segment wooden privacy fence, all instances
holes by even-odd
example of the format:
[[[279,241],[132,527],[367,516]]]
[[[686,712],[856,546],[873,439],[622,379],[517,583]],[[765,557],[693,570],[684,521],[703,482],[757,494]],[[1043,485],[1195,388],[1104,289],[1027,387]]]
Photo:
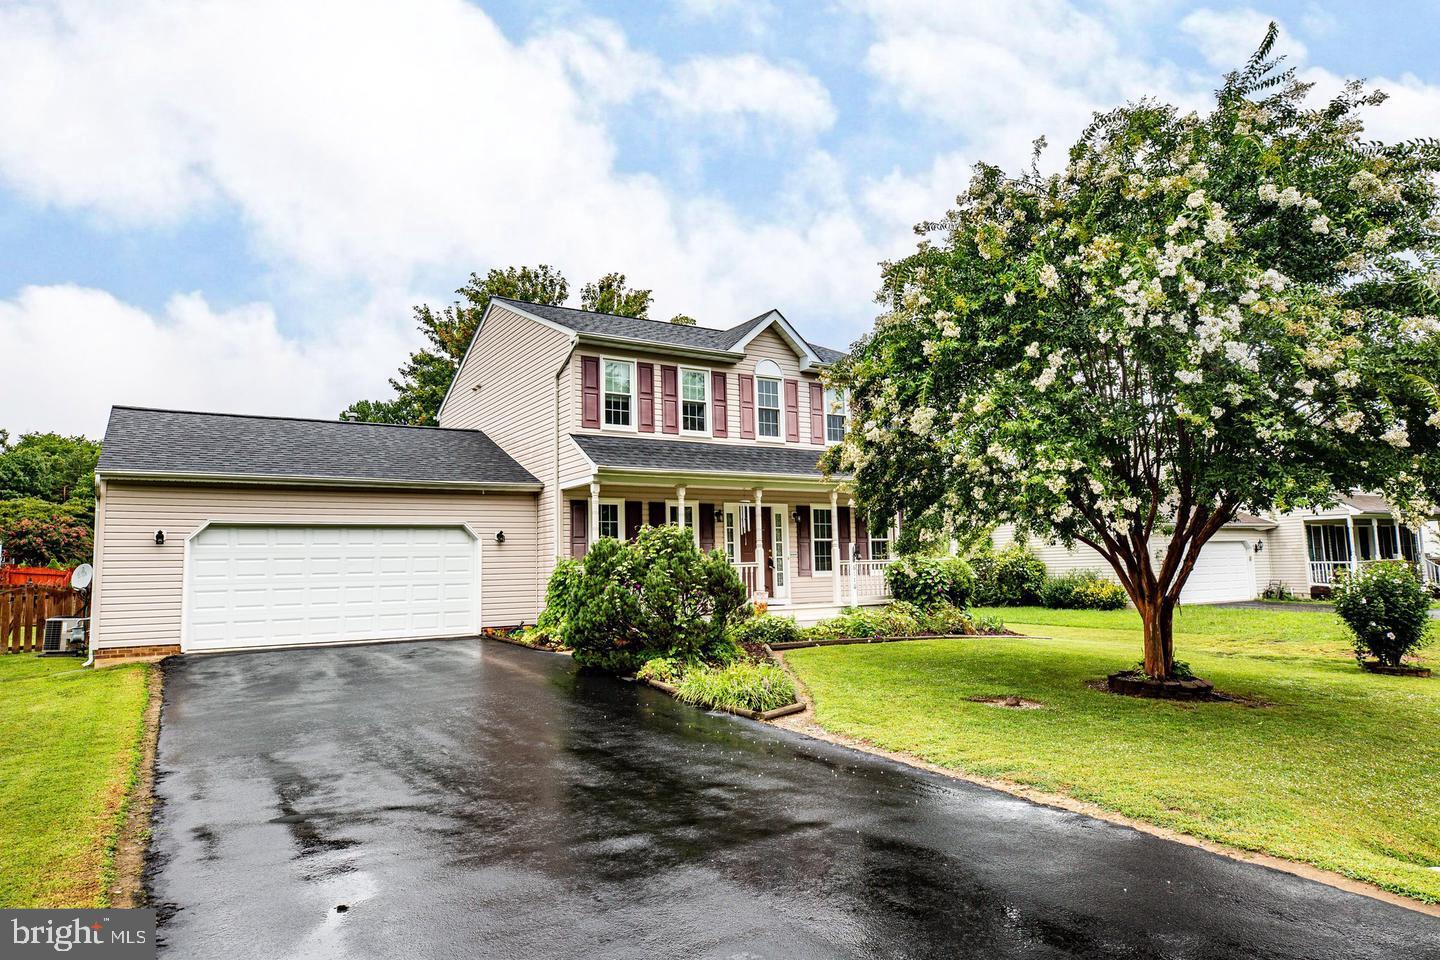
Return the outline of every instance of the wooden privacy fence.
[[[20,587],[0,588],[0,654],[38,651],[42,648],[44,625],[47,618],[77,616],[83,611],[85,599],[83,594],[67,586],[57,587],[28,584]]]

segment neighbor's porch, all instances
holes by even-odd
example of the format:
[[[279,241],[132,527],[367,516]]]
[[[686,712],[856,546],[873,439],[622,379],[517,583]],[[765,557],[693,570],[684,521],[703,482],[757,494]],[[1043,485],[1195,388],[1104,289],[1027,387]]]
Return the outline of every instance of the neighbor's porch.
[[[893,558],[894,528],[890,523],[871,525],[845,494],[826,486],[793,487],[771,486],[742,487],[686,484],[640,485],[599,481],[564,490],[563,539],[570,556],[581,557],[601,537],[634,539],[642,525],[674,525],[691,531],[700,550],[720,550],[736,570],[751,600],[806,623],[832,615],[845,607],[881,604],[890,600],[883,571]]]
[[[1423,529],[1413,529],[1388,515],[1364,515],[1333,519],[1305,520],[1305,532],[1308,555],[1309,583],[1312,591],[1329,589],[1341,571],[1358,572],[1364,565],[1385,560],[1403,560],[1415,566],[1427,582],[1440,583],[1440,565],[1427,556],[1427,551],[1437,549],[1440,545],[1428,543]]]

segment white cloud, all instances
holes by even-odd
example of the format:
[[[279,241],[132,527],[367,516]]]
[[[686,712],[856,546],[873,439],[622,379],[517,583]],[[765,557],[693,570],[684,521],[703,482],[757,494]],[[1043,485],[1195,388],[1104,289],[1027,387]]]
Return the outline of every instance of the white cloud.
[[[356,398],[380,393],[387,375],[412,343],[405,333],[386,324],[356,319],[333,337],[306,342],[282,334],[272,308],[260,303],[217,312],[198,294],[176,295],[158,315],[121,302],[102,290],[64,285],[23,288],[13,300],[0,300],[0,337],[8,356],[26,359],[11,365],[0,381],[0,407],[12,436],[34,428],[101,436],[111,403],[281,415],[332,417]]]
[[[1187,15],[1180,23],[1181,32],[1188,36],[1210,65],[1227,72],[1243,65],[1265,37],[1269,24],[1280,18],[1248,8],[1240,8],[1222,11],[1202,8]],[[1293,63],[1303,61],[1307,55],[1306,47],[1291,32],[1284,30],[1282,24],[1281,39],[1277,44],[1275,54],[1286,54]]]

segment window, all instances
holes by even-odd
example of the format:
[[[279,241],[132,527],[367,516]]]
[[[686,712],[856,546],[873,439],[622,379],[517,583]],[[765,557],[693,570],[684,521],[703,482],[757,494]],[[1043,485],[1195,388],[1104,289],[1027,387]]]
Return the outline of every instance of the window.
[[[632,427],[633,423],[632,412],[634,404],[634,365],[629,361],[603,360],[604,373],[603,378],[603,390],[604,426]]]
[[[781,408],[780,403],[781,381],[777,379],[757,378],[756,383],[757,415],[757,433],[760,438],[781,439]]]
[[[733,564],[738,562],[737,526],[735,510],[727,509],[725,513],[724,545],[727,560]]]
[[[621,525],[622,521],[622,503],[618,501],[602,501],[599,505],[599,536],[617,539],[621,539],[622,533]]]
[[[698,547],[699,541],[699,532],[695,524],[695,504],[687,503],[684,508],[685,527],[691,534]],[[678,502],[670,500],[667,504],[667,510],[668,524],[674,526],[679,525],[679,513]]]
[[[890,519],[871,518],[868,528],[869,542],[869,552],[871,560],[885,560],[890,558],[891,531],[892,525]]]
[[[847,423],[848,409],[845,391],[834,388],[826,388],[824,392],[825,426],[826,442],[832,444],[843,442]]]
[[[681,369],[681,379],[681,429],[685,432],[706,433],[708,428],[708,374],[705,370]]]
[[[813,570],[816,574],[833,572],[834,567],[834,519],[831,507],[812,507],[811,540],[813,564]]]

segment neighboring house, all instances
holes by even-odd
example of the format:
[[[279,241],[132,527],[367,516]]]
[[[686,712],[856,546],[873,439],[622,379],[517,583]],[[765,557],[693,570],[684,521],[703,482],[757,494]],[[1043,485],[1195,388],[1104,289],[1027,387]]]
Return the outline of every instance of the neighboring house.
[[[1255,599],[1268,587],[1282,587],[1301,597],[1326,596],[1338,570],[1357,570],[1372,561],[1401,558],[1415,564],[1427,581],[1440,584],[1440,540],[1434,524],[1415,530],[1397,521],[1383,497],[1357,493],[1344,498],[1333,508],[1326,510],[1298,510],[1266,517],[1242,515],[1226,526],[1205,546],[1182,592],[1182,603],[1210,603]],[[1073,550],[1033,542],[1028,544],[1055,574],[1084,569],[1095,570],[1114,580],[1107,562],[1096,552],[1082,545]],[[998,546],[1015,541],[1012,526],[997,527],[994,538]],[[1169,540],[1161,535],[1154,540],[1157,561],[1163,558]]]
[[[673,524],[689,529],[702,549],[722,549],[754,597],[808,623],[847,605],[883,602],[892,533],[889,524],[869,524],[817,466],[818,457],[845,432],[844,398],[825,392],[819,373],[842,354],[807,342],[777,310],[726,330],[634,319],[496,298],[489,304],[439,414],[440,428],[428,428],[114,408],[99,463],[93,636],[100,656],[472,634],[482,628],[534,623],[556,558],[581,555],[600,536],[633,537],[642,524]]]

